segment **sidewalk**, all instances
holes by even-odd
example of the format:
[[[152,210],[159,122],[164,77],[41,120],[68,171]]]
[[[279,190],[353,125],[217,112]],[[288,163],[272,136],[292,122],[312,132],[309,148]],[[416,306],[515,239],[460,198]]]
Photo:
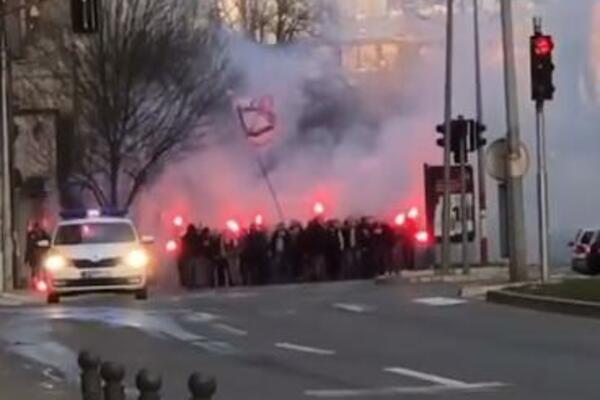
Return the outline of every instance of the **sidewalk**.
[[[0,307],[11,307],[29,305],[41,305],[45,304],[45,300],[44,296],[38,293],[28,290],[15,290],[17,291],[0,292]]]
[[[487,266],[485,267],[472,267],[469,274],[465,275],[461,269],[451,269],[447,274],[443,274],[442,270],[438,269],[417,270],[413,271],[406,270],[402,270],[398,276],[377,278],[376,283],[394,283],[398,282],[407,283],[434,283],[438,282],[455,283],[462,283],[477,282],[481,283],[486,282],[491,284],[504,282],[508,282],[508,267],[504,266]]]
[[[6,352],[0,348],[0,399],[47,400],[79,400],[80,396],[77,392],[77,388],[67,383],[51,369],[38,365],[33,365],[22,359]]]

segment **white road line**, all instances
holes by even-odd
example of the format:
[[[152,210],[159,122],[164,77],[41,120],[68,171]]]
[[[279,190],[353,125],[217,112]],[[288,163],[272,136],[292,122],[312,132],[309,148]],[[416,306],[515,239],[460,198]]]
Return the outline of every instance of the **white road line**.
[[[501,383],[492,382],[488,383],[467,384],[460,387],[451,387],[442,385],[418,387],[390,387],[362,389],[344,389],[322,390],[307,390],[304,392],[305,396],[321,398],[339,398],[366,397],[370,398],[374,397],[393,396],[401,394],[417,395],[421,394],[425,395],[438,394],[448,392],[460,392],[464,391],[468,392],[487,391],[503,387],[507,385]]]
[[[229,325],[221,323],[217,323],[212,326],[227,333],[238,336],[247,336],[248,332],[244,330],[239,329]]]
[[[452,298],[444,297],[427,297],[423,298],[412,299],[415,304],[416,303],[428,305],[433,306],[452,306],[467,303],[467,301],[463,299]]]
[[[300,345],[286,342],[280,342],[275,344],[275,347],[282,349],[301,352],[320,355],[334,355],[336,351]]]
[[[188,322],[199,323],[206,323],[211,322],[219,318],[220,317],[214,314],[203,312],[194,312],[184,316],[184,320]]]
[[[387,372],[401,375],[437,384],[449,387],[463,387],[469,384],[468,383],[456,380],[422,372],[405,368],[397,367],[388,367],[383,369],[383,371]]]
[[[332,306],[337,309],[350,312],[357,313],[365,313],[369,312],[373,310],[373,308],[369,306],[359,304],[343,303],[334,303]]]
[[[54,372],[52,368],[45,368],[43,371],[43,375],[48,378],[55,382],[62,382],[63,380],[63,379],[54,375]]]

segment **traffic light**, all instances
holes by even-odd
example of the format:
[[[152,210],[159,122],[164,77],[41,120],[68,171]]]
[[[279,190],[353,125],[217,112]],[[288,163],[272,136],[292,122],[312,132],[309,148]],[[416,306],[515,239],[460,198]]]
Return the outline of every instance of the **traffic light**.
[[[469,120],[469,151],[475,151],[482,147],[483,147],[487,144],[487,140],[483,134],[487,128],[484,124],[480,124],[473,120]]]
[[[460,163],[461,161],[460,157],[461,151],[461,147],[464,146],[465,162],[467,158],[467,138],[469,133],[470,125],[474,121],[464,119],[461,115],[459,118],[451,121],[450,144],[450,150],[454,158],[454,163]],[[443,134],[442,138],[437,139],[436,144],[441,147],[444,147],[447,136],[445,132],[445,124],[436,125],[436,132]]]
[[[551,35],[546,35],[538,32],[530,37],[531,74],[532,94],[532,100],[542,102],[546,100],[552,100],[555,89],[553,82],[553,72],[555,67],[553,61],[553,52],[555,45]]]
[[[99,15],[100,9],[100,0],[71,0],[71,9],[72,25],[74,33],[81,34],[88,34],[97,33],[99,30],[99,25],[100,19]]]

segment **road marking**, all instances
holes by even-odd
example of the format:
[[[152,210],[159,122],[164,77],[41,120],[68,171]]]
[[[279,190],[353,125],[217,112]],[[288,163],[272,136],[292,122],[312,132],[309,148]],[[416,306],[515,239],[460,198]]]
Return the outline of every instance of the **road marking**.
[[[350,312],[357,313],[365,313],[373,311],[373,307],[368,306],[359,304],[343,303],[334,303],[332,306],[337,309]]]
[[[467,303],[467,301],[463,299],[452,298],[444,297],[427,297],[423,298],[412,299],[415,304],[416,303],[428,305],[433,306],[452,306]]]
[[[54,374],[54,370],[51,368],[45,368],[43,371],[43,375],[48,378],[55,382],[62,382],[63,380],[63,379],[55,375]]]
[[[221,323],[213,324],[213,328],[214,327],[228,333],[238,336],[247,336],[248,332],[244,330],[239,329],[229,325]]]
[[[347,398],[358,397],[395,396],[401,394],[417,395],[421,394],[426,395],[437,394],[449,392],[467,392],[488,391],[506,386],[505,384],[493,382],[487,383],[468,384],[460,387],[453,387],[441,385],[418,387],[389,387],[379,388],[357,389],[310,390],[304,392],[305,396],[321,398]]]
[[[334,355],[336,351],[300,345],[286,342],[280,342],[275,344],[275,347],[287,350],[295,351],[313,354],[322,355]]]
[[[405,368],[397,367],[389,367],[382,369],[386,372],[397,374],[441,385],[449,387],[461,387],[469,384],[465,382],[439,376],[418,371]]]
[[[226,342],[209,340],[207,341],[197,341],[192,343],[193,346],[199,347],[207,351],[218,354],[223,355],[228,355],[235,354],[237,351],[233,346]]]
[[[49,390],[53,390],[54,389],[54,385],[52,383],[48,382],[41,382],[40,385],[43,389]]]
[[[211,322],[219,318],[220,317],[214,314],[203,312],[194,312],[187,315],[186,314],[184,318],[187,322],[200,323],[206,323]]]

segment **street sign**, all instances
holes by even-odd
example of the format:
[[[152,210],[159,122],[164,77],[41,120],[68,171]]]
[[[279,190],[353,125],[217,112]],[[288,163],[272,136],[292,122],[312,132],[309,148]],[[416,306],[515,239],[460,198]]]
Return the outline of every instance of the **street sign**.
[[[427,226],[431,237],[435,237],[438,242],[441,242],[442,236],[442,220],[444,185],[444,170],[443,166],[433,166],[425,165],[425,180],[426,214]],[[449,184],[450,198],[449,202],[450,206],[450,238],[453,243],[460,243],[462,240],[462,226],[463,216],[461,212],[461,178],[459,166],[452,166],[450,170],[450,179]],[[466,182],[466,212],[464,216],[466,220],[468,240],[472,242],[475,238],[475,205],[473,175],[473,169],[471,165],[465,166]]]
[[[526,147],[522,142],[520,145],[520,149],[519,154],[509,158],[507,142],[504,137],[493,142],[488,148],[486,154],[486,166],[489,175],[495,179],[502,182],[506,181],[508,172],[510,177],[515,178],[522,177],[528,172],[530,164],[530,157]]]

